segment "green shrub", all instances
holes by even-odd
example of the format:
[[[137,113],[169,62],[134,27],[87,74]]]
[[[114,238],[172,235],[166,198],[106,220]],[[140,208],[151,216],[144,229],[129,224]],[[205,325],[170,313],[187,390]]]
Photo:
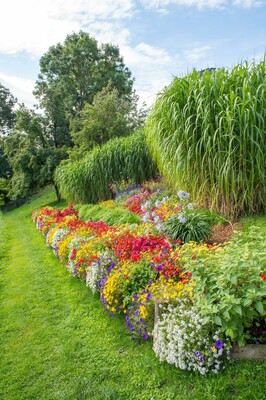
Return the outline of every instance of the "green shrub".
[[[189,258],[184,266],[192,273],[192,284],[194,295],[193,297],[196,304],[200,309],[206,321],[219,325],[221,329],[232,342],[237,341],[239,345],[243,345],[251,336],[249,331],[254,323],[258,324],[265,319],[266,313],[266,281],[264,280],[266,268],[266,258],[265,253],[266,241],[263,229],[254,226],[249,227],[247,231],[237,233],[228,245],[212,253],[208,256],[199,254],[194,258]]]
[[[103,207],[99,205],[78,205],[74,207],[79,211],[79,218],[85,221],[91,220],[92,221],[102,221],[109,225],[114,225],[119,226],[125,224],[140,224],[141,220],[139,216],[136,215],[125,209],[119,207],[109,208]]]
[[[238,216],[242,214],[249,214],[265,210],[266,178],[266,142],[265,138],[266,126],[266,58],[257,65],[245,63],[236,66],[230,70],[219,69],[214,72],[205,71],[203,75],[196,71],[183,78],[175,78],[171,85],[163,90],[159,96],[145,126],[145,131],[148,144],[154,157],[158,163],[160,173],[167,178],[173,188],[181,188],[189,192],[196,203],[201,206],[215,210],[227,216]]]

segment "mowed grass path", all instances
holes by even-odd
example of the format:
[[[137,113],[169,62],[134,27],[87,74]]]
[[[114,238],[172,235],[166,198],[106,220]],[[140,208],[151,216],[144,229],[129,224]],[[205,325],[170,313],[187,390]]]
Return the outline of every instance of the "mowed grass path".
[[[84,285],[70,275],[45,244],[45,239],[36,229],[31,219],[31,212],[46,204],[56,203],[53,191],[48,191],[40,197],[17,209],[0,215],[0,343],[0,400],[82,400],[163,400],[232,399],[261,400],[265,398],[265,377],[266,363],[243,362],[231,365],[220,375],[203,377],[190,373],[181,371],[167,364],[162,364],[156,359],[150,342],[140,344],[132,342],[125,328],[123,319],[118,317],[112,318],[103,312],[97,296],[92,295]]]

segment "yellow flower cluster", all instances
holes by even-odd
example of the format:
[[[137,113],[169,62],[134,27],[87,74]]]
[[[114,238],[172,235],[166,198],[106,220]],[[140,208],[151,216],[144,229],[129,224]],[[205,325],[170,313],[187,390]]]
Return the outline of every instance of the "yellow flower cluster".
[[[129,278],[130,274],[130,262],[128,261],[122,265],[118,265],[113,269],[109,275],[104,287],[103,291],[103,295],[107,302],[107,308],[114,312],[117,310],[117,307],[122,307],[123,297],[123,281],[128,278]]]
[[[115,200],[109,200],[105,201],[101,202],[100,201],[99,206],[107,208],[115,208],[116,206],[115,202],[113,201]]]
[[[58,255],[61,260],[65,262],[67,262],[68,257],[70,249],[69,248],[70,242],[76,237],[76,233],[75,231],[65,236],[64,236],[60,242],[58,244]]]
[[[83,259],[87,261],[99,256],[99,252],[100,250],[99,248],[100,238],[92,238],[85,243],[83,245],[79,250],[78,248],[75,258],[75,260],[78,260]]]

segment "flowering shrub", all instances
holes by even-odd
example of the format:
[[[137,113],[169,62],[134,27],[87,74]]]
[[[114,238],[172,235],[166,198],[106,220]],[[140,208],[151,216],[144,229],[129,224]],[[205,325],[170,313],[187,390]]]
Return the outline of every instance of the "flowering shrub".
[[[101,252],[97,260],[91,263],[90,267],[87,272],[86,279],[86,285],[90,287],[93,293],[100,291],[101,292],[111,271],[117,264],[117,262],[112,252],[107,250]]]
[[[266,281],[260,276],[266,271],[265,258],[266,238],[261,236],[259,229],[252,227],[245,233],[238,233],[226,247],[220,247],[217,251],[213,252],[207,257],[199,259],[191,257],[186,262],[184,267],[192,273],[192,283],[195,285],[193,290],[195,301],[198,307],[206,320],[221,327],[221,329],[232,342],[237,341],[240,346],[244,345],[246,340],[250,338],[249,328],[251,327],[254,321],[258,321],[266,316]]]
[[[154,329],[154,343],[153,348],[160,361],[166,361],[181,369],[185,369],[198,372],[203,375],[210,372],[218,373],[222,366],[224,355],[229,355],[229,344],[223,338],[219,329],[209,323],[206,323],[199,309],[190,301],[186,298],[175,300],[175,304],[168,305],[162,314]]]
[[[154,324],[154,313],[155,303],[157,299],[162,299],[165,301],[171,301],[187,292],[187,296],[191,293],[191,289],[187,284],[186,274],[180,274],[179,279],[165,279],[163,275],[162,275],[154,281],[150,280],[145,288],[140,290],[133,296],[131,305],[128,308],[126,316],[126,328],[130,330],[133,340],[141,338],[142,339],[148,339],[152,336],[152,332]]]

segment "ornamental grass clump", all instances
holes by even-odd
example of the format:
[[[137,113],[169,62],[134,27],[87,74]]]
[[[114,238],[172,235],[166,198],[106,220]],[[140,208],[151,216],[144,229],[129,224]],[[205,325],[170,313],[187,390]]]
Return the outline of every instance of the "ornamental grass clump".
[[[163,230],[165,234],[170,236],[174,240],[180,240],[187,243],[191,241],[199,243],[200,242],[208,239],[211,233],[212,224],[208,215],[202,212],[194,211],[187,211],[176,213],[168,220],[163,224]]]
[[[202,74],[194,70],[190,75],[180,78],[175,78],[172,83],[160,93],[145,126],[147,142],[162,175],[167,178],[173,189],[181,187],[190,193],[196,204],[206,208],[212,209],[226,216],[238,217],[239,215],[265,211],[266,176],[266,58],[259,63],[242,63],[229,70],[223,68],[211,72],[207,70]]]
[[[225,356],[229,357],[229,345],[223,338],[221,334],[220,329],[215,326],[205,322],[201,312],[187,297],[175,299],[175,302],[166,306],[164,311],[154,328],[154,342],[153,349],[157,357],[162,361],[166,361],[180,369],[198,372],[203,375],[209,372],[217,373],[224,367],[223,363]]]
[[[59,187],[60,192],[63,198],[76,203],[95,203],[112,198],[113,195],[109,187],[111,180],[117,181],[125,179],[132,179],[134,182],[139,183],[153,177],[157,176],[157,169],[151,157],[143,132],[138,132],[131,136],[111,140],[101,147],[96,147],[79,161],[63,165],[58,167],[55,174],[55,179]]]

